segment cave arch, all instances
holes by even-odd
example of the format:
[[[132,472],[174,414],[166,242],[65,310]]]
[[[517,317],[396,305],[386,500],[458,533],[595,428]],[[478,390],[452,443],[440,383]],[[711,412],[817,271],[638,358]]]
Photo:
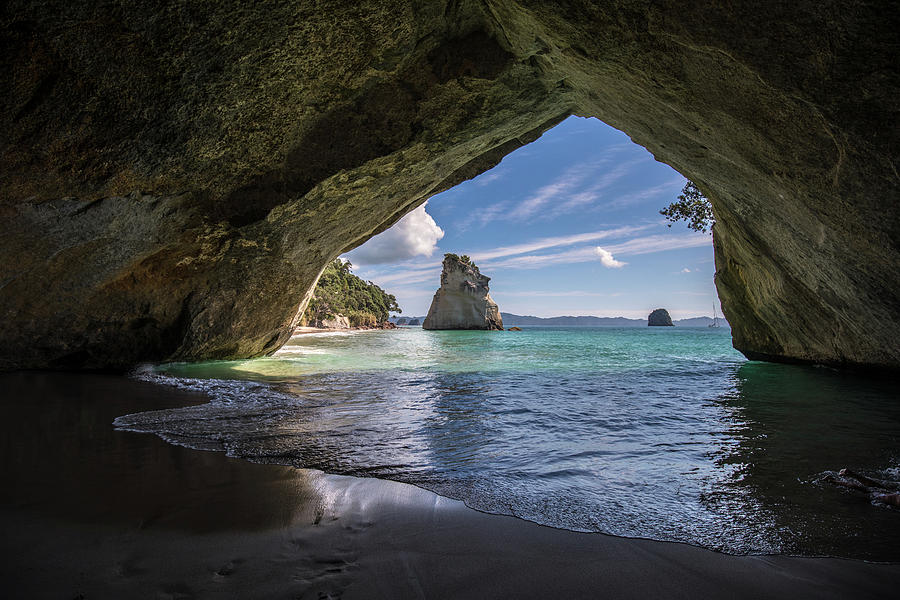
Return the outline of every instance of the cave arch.
[[[3,9],[2,144],[0,267],[0,367],[124,368],[145,360],[250,357],[273,352],[288,336],[303,297],[329,260],[386,228],[430,196],[487,169],[570,114],[596,117],[613,126],[708,191],[718,219],[715,243],[718,290],[738,348],[752,358],[898,369],[900,361],[897,173],[897,22],[870,4],[766,3],[625,3],[450,0],[436,3],[377,2],[364,6],[224,2],[202,7],[163,2],[153,7],[11,2]]]

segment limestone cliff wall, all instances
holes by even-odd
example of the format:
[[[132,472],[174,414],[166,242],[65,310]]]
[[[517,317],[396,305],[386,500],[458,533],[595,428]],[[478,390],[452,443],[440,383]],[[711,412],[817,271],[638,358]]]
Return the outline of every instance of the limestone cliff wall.
[[[569,114],[599,117],[696,182],[711,199],[715,215],[716,282],[737,348],[752,357],[900,368],[900,281],[900,182],[896,167],[900,144],[897,15],[879,3],[754,0],[685,2],[488,0],[333,2],[89,2],[85,0],[9,0],[0,9],[0,342],[0,367],[124,368],[144,360],[250,357],[270,353],[287,339],[324,264],[384,229],[430,196],[483,171]]]
[[[467,263],[452,255],[448,255],[444,258],[441,279],[441,285],[435,294],[427,315],[422,325],[424,329],[439,330],[465,329],[484,330],[503,330],[503,325],[498,306],[489,295],[489,285],[490,278],[481,274],[478,268]]]

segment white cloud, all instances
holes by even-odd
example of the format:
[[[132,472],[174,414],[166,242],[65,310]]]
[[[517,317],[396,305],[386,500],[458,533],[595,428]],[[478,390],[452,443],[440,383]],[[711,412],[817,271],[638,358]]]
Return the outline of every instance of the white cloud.
[[[620,268],[626,265],[627,263],[616,260],[610,252],[600,247],[596,247],[595,250],[600,259],[602,265],[608,268]]]
[[[374,237],[348,254],[349,259],[356,265],[386,264],[400,261],[419,256],[431,256],[437,248],[436,243],[444,236],[444,232],[435,222],[425,209],[427,202],[407,214],[389,229]]]
[[[679,272],[683,274],[691,273],[692,271],[688,268],[684,268]]]

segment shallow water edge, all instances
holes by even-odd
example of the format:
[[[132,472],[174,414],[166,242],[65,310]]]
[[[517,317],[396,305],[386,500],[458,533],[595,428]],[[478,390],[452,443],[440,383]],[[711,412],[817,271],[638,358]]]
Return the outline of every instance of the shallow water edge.
[[[856,561],[775,557],[732,557],[687,546],[570,532],[539,526],[516,519],[482,514],[418,488],[374,479],[350,478],[229,459],[223,453],[188,450],[149,436],[115,431],[108,425],[115,414],[205,402],[203,396],[113,376],[42,373],[0,374],[6,419],[0,428],[5,486],[0,491],[0,522],[4,531],[0,576],[10,597],[91,597],[312,598],[442,598],[515,596],[520,598],[595,597],[599,590],[619,598],[644,598],[661,592],[667,597],[793,598],[887,597],[900,574],[900,565],[879,565]]]
[[[729,346],[727,335],[707,330],[661,332],[633,330],[543,330],[504,335],[479,332],[372,332],[300,338],[281,355],[264,360],[165,366],[144,376],[161,383],[210,393],[210,405],[120,417],[115,424],[123,429],[156,433],[166,440],[193,448],[216,449],[251,461],[316,468],[331,473],[388,479],[417,485],[491,513],[511,515],[554,527],[694,544],[734,554],[781,554],[897,560],[898,512],[823,482],[827,474],[845,466],[882,478],[897,478],[900,409],[891,383],[844,375],[830,370],[743,361]]]

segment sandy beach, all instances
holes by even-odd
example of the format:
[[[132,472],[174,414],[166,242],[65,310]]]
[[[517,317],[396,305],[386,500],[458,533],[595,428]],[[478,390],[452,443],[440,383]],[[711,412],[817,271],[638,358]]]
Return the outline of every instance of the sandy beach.
[[[346,333],[352,333],[370,331],[380,331],[392,328],[372,327],[353,327],[344,329],[342,328],[323,328],[299,326],[292,331],[291,337],[300,336],[310,334],[323,334]]]
[[[110,423],[119,414],[204,402],[203,396],[116,376],[57,373],[12,373],[0,375],[4,416],[2,435],[4,485],[0,494],[0,517],[3,533],[0,573],[6,598],[674,598],[871,598],[892,596],[900,579],[900,565],[847,560],[774,556],[734,557],[686,545],[572,532],[544,527],[510,517],[482,514],[456,502],[409,485],[233,460],[220,453],[189,450],[167,444],[154,436],[114,431]]]
[[[292,332],[292,337],[299,335],[319,333],[325,333],[337,331],[351,331],[348,329],[332,329],[301,326],[297,326]]]

